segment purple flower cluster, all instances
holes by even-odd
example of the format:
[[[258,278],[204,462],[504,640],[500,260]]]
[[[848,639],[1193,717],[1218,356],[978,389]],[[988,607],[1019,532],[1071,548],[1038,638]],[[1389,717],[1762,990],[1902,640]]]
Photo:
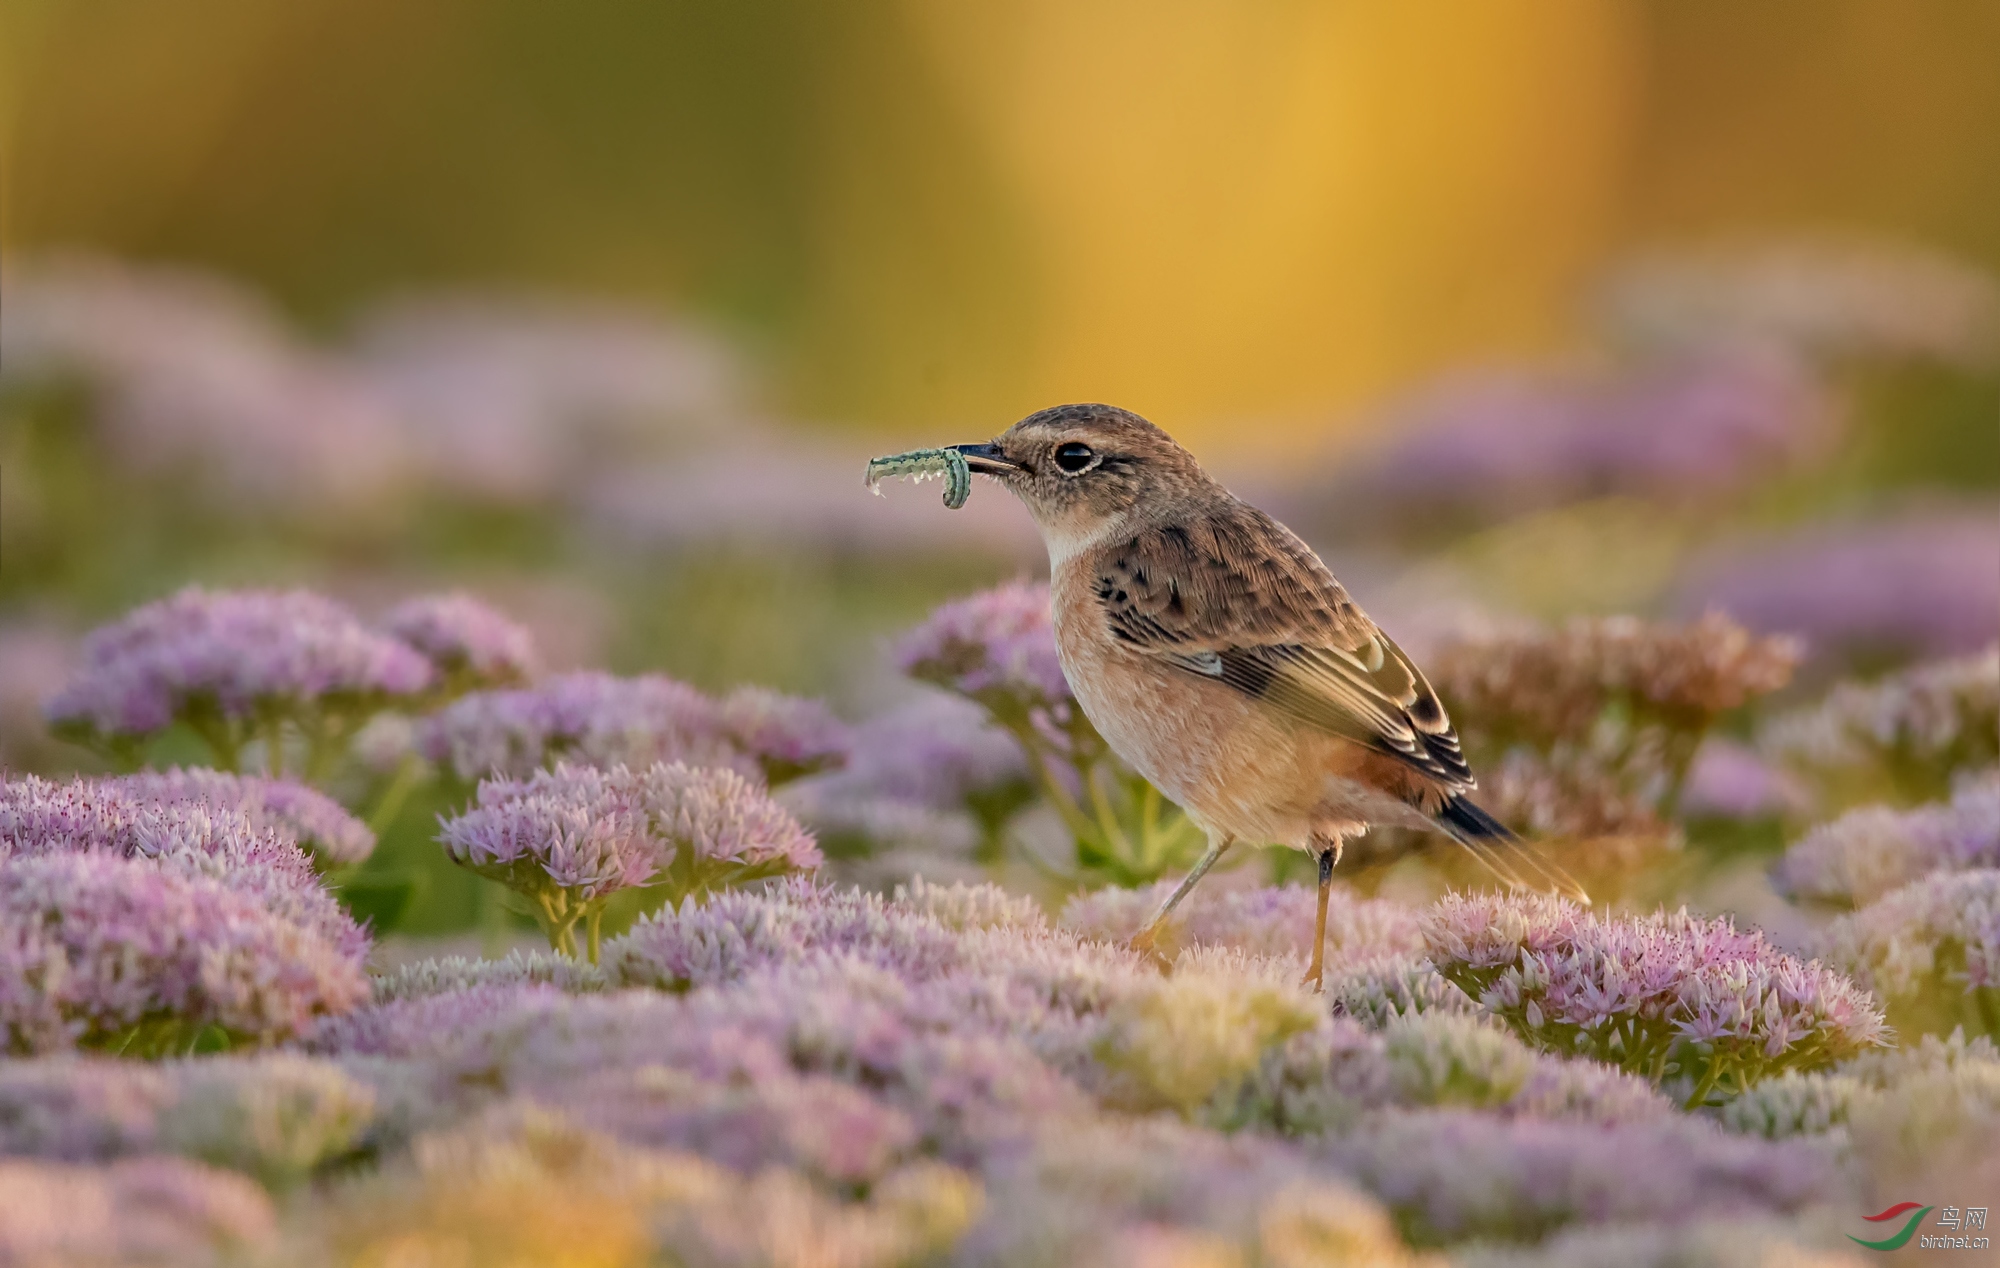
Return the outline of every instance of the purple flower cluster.
[[[1906,1048],[1866,1054],[1827,1072],[1786,1075],[1764,1082],[1723,1109],[1720,1118],[1729,1130],[1770,1139],[1823,1135],[1849,1141],[1853,1152],[1870,1158],[1878,1175],[1910,1175],[1941,1159],[1950,1167],[1965,1142],[1974,1142],[1975,1168],[1991,1156],[1989,1143],[2000,1130],[2000,1055],[1985,1037],[1967,1041],[1961,1031],[1944,1040],[1930,1034]]]
[[[1455,1107],[1477,1109],[1500,1117],[1603,1124],[1643,1122],[1673,1115],[1673,1104],[1643,1080],[1586,1058],[1571,1060],[1532,1049],[1488,1019],[1447,1011],[1391,1017],[1374,1034],[1338,1017],[1301,1032],[1264,1051],[1253,1073],[1237,1082],[1221,1082],[1198,1112],[1198,1121],[1227,1130],[1266,1126],[1298,1138],[1364,1130],[1371,1117],[1387,1109]],[[1109,1048],[1104,1060],[1121,1055]]]
[[[1689,767],[1678,807],[1685,816],[1742,819],[1803,813],[1811,808],[1811,795],[1796,777],[1777,767],[1743,744],[1712,736],[1698,749]]]
[[[461,688],[504,685],[533,678],[539,669],[539,658],[532,634],[526,628],[462,591],[412,598],[396,605],[382,618],[382,627],[392,636],[420,652],[444,680]]]
[[[298,1033],[317,1016],[345,1011],[368,997],[362,966],[369,939],[320,884],[307,856],[282,832],[203,799],[234,792],[219,781],[199,781],[198,799],[155,800],[131,780],[56,784],[29,777],[0,786],[0,1025],[14,1051],[46,1051],[81,1044],[147,1051],[175,1049],[214,1027],[231,1041],[268,1042]],[[288,811],[265,803],[254,812],[282,821]]]
[[[711,432],[736,395],[728,356],[715,342],[637,311],[497,295],[406,301],[365,317],[352,347],[307,346],[264,303],[218,279],[181,270],[71,257],[10,261],[7,311],[0,323],[0,387],[52,381],[79,383],[91,391],[93,420],[109,458],[127,468],[189,477],[225,507],[348,516],[373,509],[421,480],[463,497],[507,504],[543,504],[675,437]]]
[[[1885,1026],[1871,999],[1838,972],[1778,952],[1758,933],[1739,933],[1728,920],[1703,921],[1684,912],[1633,918],[1604,918],[1555,897],[1450,896],[1426,915],[1424,934],[1431,958],[1441,973],[1531,1043],[1562,1052],[1586,1052],[1659,1083],[1671,1076],[1694,1087],[1688,1103],[1699,1106],[1717,1089],[1738,1092],[1769,1073],[1824,1064],[1886,1042]]]
[[[2000,1027],[2000,911],[2000,869],[1987,868],[1935,873],[1895,890],[1855,912],[1838,918],[1814,940],[1817,954],[1853,975],[1857,982],[1889,999],[1902,1026],[1923,1015],[1910,1006],[1960,997],[1974,1008],[1974,1025],[1991,1034]]]
[[[232,1041],[269,1042],[301,1033],[319,1016],[347,1011],[366,999],[369,987],[358,962],[315,931],[277,915],[250,893],[209,878],[169,870],[151,861],[85,853],[12,858],[0,864],[0,1029],[14,1052],[52,1051],[75,1045],[156,1051],[189,1045],[211,1026]]]
[[[1042,794],[1073,836],[1078,881],[1144,884],[1191,863],[1200,846],[1198,830],[1138,775],[1119,764],[1074,699],[1063,673],[1053,631],[1048,585],[1018,581],[941,606],[897,644],[894,661],[902,673],[975,701],[1020,745]]]
[[[1789,1221],[1766,1216],[1680,1219],[1669,1223],[1626,1223],[1569,1229],[1535,1245],[1483,1244],[1454,1259],[1461,1268],[1603,1268],[1606,1264],[1627,1268],[1681,1268],[1686,1265],[1701,1265],[1705,1268],[1776,1268],[1781,1265],[1853,1268],[1860,1262],[1839,1252],[1827,1253],[1828,1233],[1817,1226],[1819,1220]]]
[[[797,879],[763,892],[741,891],[719,894],[703,906],[664,910],[644,918],[609,947],[603,964],[615,983],[679,991],[737,981],[753,971],[771,970],[825,953],[854,958],[909,979],[927,981],[974,967],[971,957],[984,950],[1029,948],[1031,957],[1054,947],[1074,947],[1074,939],[1049,937],[1041,913],[1030,900],[1010,899],[994,887],[934,886],[917,879],[891,899],[857,890],[827,889]],[[989,946],[989,939],[961,935],[997,930],[1013,935]]]
[[[147,861],[157,868],[191,878],[215,880],[252,897],[275,916],[310,929],[357,963],[365,953],[368,939],[321,884],[308,858],[292,840],[286,825],[267,828],[242,811],[191,798],[162,800],[148,793],[146,780],[170,776],[74,782],[62,786],[30,776],[0,785],[0,861],[49,855],[101,854]],[[257,806],[250,814],[277,820],[280,812]],[[226,785],[209,784],[219,801]]]
[[[324,867],[357,865],[371,854],[376,843],[374,832],[328,796],[296,781],[230,773],[201,768],[175,768],[164,771],[148,771],[101,781],[96,787],[118,798],[161,803],[184,802],[240,812],[257,831],[273,830],[311,851]]]
[[[1046,713],[1060,726],[1075,706],[1058,658],[1051,620],[1048,585],[1021,580],[941,606],[921,625],[904,636],[894,649],[897,668],[908,676],[940,686],[978,701],[998,713],[999,707]]]
[[[377,1004],[467,991],[477,987],[517,985],[551,985],[571,993],[585,993],[605,989],[610,981],[599,967],[550,951],[516,949],[498,960],[451,955],[406,963],[374,976],[372,997]]]
[[[2000,645],[1972,656],[1918,665],[1872,683],[1840,682],[1817,705],[1773,719],[1759,734],[1760,749],[1777,760],[1811,773],[1849,801],[1875,793],[1919,801],[1942,795],[1956,776],[2000,764]]]
[[[754,760],[768,783],[776,785],[845,763],[852,746],[851,730],[821,701],[752,686],[737,688],[721,700],[718,721],[720,731],[734,749]]]
[[[983,711],[970,703],[931,691],[910,704],[877,715],[854,727],[853,756],[843,771],[819,776],[811,784],[839,794],[839,799],[881,799],[940,811],[964,809],[969,803],[1025,785],[1029,776],[1024,756],[1012,739],[989,722]]]
[[[525,296],[484,295],[402,300],[364,319],[354,346],[353,373],[406,418],[413,462],[444,487],[484,500],[534,504],[576,490],[599,468],[618,469],[657,436],[713,431],[736,397],[735,372],[724,349],[693,331],[610,305],[565,303]]]
[[[1176,945],[1225,947],[1273,958],[1296,957],[1311,940],[1316,921],[1316,892],[1300,886],[1236,889],[1211,884],[1197,889],[1182,903],[1164,937]],[[1332,964],[1355,958],[1416,953],[1424,948],[1420,922],[1414,909],[1389,901],[1361,898],[1345,887],[1336,887],[1331,893],[1326,926],[1327,957]],[[1174,886],[1170,881],[1139,889],[1108,888],[1072,899],[1062,911],[1060,925],[1084,936],[1114,942],[1125,942],[1144,925]]]
[[[475,806],[443,823],[439,839],[452,859],[531,898],[554,947],[574,954],[572,928],[587,919],[591,958],[595,963],[603,899],[619,890],[660,883],[673,903],[748,881],[817,867],[822,860],[811,836],[759,788],[728,769],[655,764],[645,769],[574,767],[560,762],[553,771],[539,771],[524,780],[497,778],[480,783]]]
[[[472,1236],[439,1211],[400,1213],[395,1193],[448,1195],[523,1245],[550,1234],[513,1213],[594,1194],[592,1229],[621,1228],[637,1201],[676,1247],[768,1245],[765,1227],[797,1228],[798,1247],[845,1254],[864,1241],[972,1263],[1115,1262],[1127,1254],[1206,1253],[1234,1262],[1311,1263],[1330,1247],[1369,1263],[1415,1262],[1397,1227],[1432,1242],[1534,1237],[1578,1223],[1676,1220],[1707,1206],[1739,1215],[1785,1215],[1844,1194],[1835,1156],[1819,1142],[1768,1142],[1687,1120],[1646,1082],[1592,1058],[1542,1052],[1490,1020],[1445,1011],[1389,1018],[1377,1032],[1334,1016],[1295,984],[1298,964],[1216,945],[1184,953],[1166,977],[1122,946],[1051,927],[1032,903],[994,888],[915,885],[891,898],[794,880],[657,912],[611,943],[589,980],[525,958],[487,973],[462,965],[403,975],[374,1005],[321,1025],[310,1046],[347,1064],[373,1060],[492,1098],[489,1110],[461,1104],[335,1206],[360,1201],[415,1239]],[[1202,919],[1235,919],[1243,943],[1258,912],[1293,919],[1291,893],[1240,896]],[[725,1194],[754,1191],[765,1205],[739,1213]]]
[[[408,477],[395,411],[332,358],[299,346],[265,305],[217,279],[168,268],[135,268],[105,260],[48,258],[9,264],[7,313],[0,319],[1,385],[53,380],[79,382],[89,389],[105,455],[123,467],[187,478],[211,497],[211,505],[353,515],[373,508]]]
[[[277,723],[289,720],[315,738],[334,716],[350,727],[387,704],[423,691],[432,681],[432,668],[421,655],[396,639],[369,630],[341,605],[306,591],[213,592],[191,587],[169,598],[145,605],[85,638],[82,668],[47,705],[47,716],[59,732],[124,753],[177,720],[191,725],[215,750],[223,765],[233,767],[242,745],[264,726],[272,739]]]
[[[0,1066],[0,1153],[70,1161],[102,1161],[120,1157],[172,1152],[249,1174],[279,1188],[358,1148],[378,1113],[375,1089],[332,1062],[282,1052],[243,1057],[213,1057],[153,1063],[71,1056],[12,1061]]]
[[[844,768],[805,779],[784,789],[780,799],[818,833],[832,855],[847,854],[841,874],[876,888],[921,872],[935,879],[975,879],[979,854],[997,853],[998,837],[1015,811],[1034,797],[1028,767],[1020,746],[970,701],[928,691],[914,702],[873,716],[853,728],[851,757]]]
[[[1622,1125],[1553,1122],[1532,1118],[1500,1120],[1458,1108],[1393,1112],[1327,1145],[1328,1158],[1381,1198],[1420,1242],[1456,1241],[1473,1236],[1529,1242],[1572,1223],[1675,1222],[1697,1212],[1705,1216],[1796,1212],[1839,1191],[1835,1153],[1810,1141],[1773,1143],[1729,1135],[1708,1123],[1672,1116]]]
[[[1971,653],[2000,637],[2000,525],[1991,506],[1959,512],[1931,512],[1867,522],[1829,522],[1765,540],[1723,542],[1690,563],[1677,587],[1672,606],[1685,614],[1719,608],[1755,630],[1801,636],[1820,659],[1854,656],[1878,660],[1886,654],[1945,656]]]
[[[556,675],[530,687],[473,692],[418,722],[416,742],[420,752],[467,783],[494,774],[519,778],[556,761],[638,767],[662,761],[728,767],[775,782],[844,763],[851,743],[846,729],[820,703],[748,687],[718,702],[685,684],[654,673],[626,679],[592,670]]]
[[[1632,366],[1594,380],[1491,371],[1438,384],[1405,404],[1381,428],[1393,441],[1341,472],[1327,501],[1346,516],[1388,517],[1390,522],[1451,511],[1490,518],[1612,492],[1694,497],[1735,490],[1756,476],[1791,467],[1824,451],[1833,434],[1834,412],[1818,379],[1793,358],[1754,347],[1716,348]]]
[[[1862,807],[1817,828],[1788,848],[1772,876],[1779,889],[1792,897],[1835,906],[1862,907],[1911,882],[1932,873],[2000,868],[2000,778],[1966,783],[1951,801],[1902,811],[1882,806]]]

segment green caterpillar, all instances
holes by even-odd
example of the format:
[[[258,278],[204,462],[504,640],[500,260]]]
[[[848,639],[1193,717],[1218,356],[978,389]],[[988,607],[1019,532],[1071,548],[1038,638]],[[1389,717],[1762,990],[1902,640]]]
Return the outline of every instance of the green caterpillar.
[[[866,486],[880,496],[879,483],[884,478],[908,477],[915,481],[938,477],[945,479],[943,502],[948,509],[958,509],[966,503],[971,489],[971,471],[963,454],[953,447],[919,450],[872,459],[867,465]]]

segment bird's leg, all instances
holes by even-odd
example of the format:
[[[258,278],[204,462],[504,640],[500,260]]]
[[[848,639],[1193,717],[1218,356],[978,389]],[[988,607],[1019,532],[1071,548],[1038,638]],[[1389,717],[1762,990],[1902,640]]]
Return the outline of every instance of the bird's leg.
[[[1326,923],[1334,865],[1339,853],[1339,842],[1318,851],[1319,881],[1315,929],[1310,966],[1301,984],[1309,984],[1316,993],[1322,990]]]
[[[1152,952],[1160,929],[1168,917],[1232,843],[1233,838],[1217,834],[1211,834],[1208,848],[1192,869],[1162,905],[1143,929],[1133,937],[1129,945],[1135,951]]]

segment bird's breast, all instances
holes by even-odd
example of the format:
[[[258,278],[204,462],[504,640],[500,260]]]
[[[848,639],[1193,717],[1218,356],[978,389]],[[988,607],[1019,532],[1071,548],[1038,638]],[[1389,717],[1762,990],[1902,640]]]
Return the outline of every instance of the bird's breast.
[[[1231,688],[1173,669],[1156,658],[1121,645],[1100,615],[1086,577],[1078,580],[1061,569],[1053,589],[1054,623],[1062,666],[1073,692],[1088,718],[1118,756],[1205,827],[1258,843],[1290,839],[1287,810],[1305,789],[1294,768],[1300,756],[1290,736]]]

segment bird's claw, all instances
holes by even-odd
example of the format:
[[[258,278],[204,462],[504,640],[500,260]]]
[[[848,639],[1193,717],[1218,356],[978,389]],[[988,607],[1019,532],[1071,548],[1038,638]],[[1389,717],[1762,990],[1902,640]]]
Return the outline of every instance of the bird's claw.
[[[1158,932],[1156,928],[1147,928],[1134,935],[1127,944],[1128,949],[1149,959],[1163,970],[1169,967],[1170,961],[1158,946]]]

